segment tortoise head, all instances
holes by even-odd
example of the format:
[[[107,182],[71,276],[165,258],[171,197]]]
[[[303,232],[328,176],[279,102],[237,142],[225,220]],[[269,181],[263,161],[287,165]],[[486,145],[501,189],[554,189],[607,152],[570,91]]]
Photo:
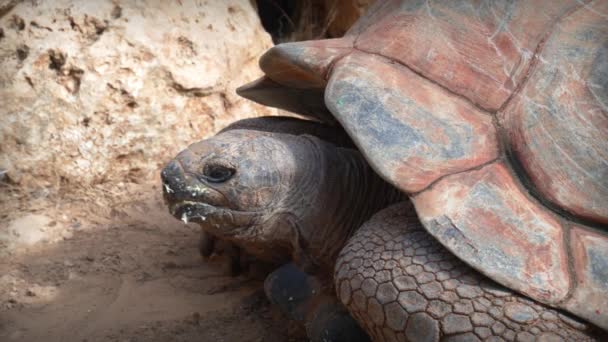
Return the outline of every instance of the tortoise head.
[[[222,237],[236,237],[240,235],[260,234],[253,231],[268,218],[285,197],[285,190],[293,179],[296,172],[296,166],[288,147],[284,141],[264,132],[241,130],[232,130],[193,144],[179,154],[165,166],[161,173],[164,197],[173,216],[186,222],[198,222],[204,229]]]
[[[204,231],[222,240],[231,241],[258,258],[271,261],[279,261],[291,258],[302,264],[326,265],[333,270],[333,261],[350,233],[377,210],[401,198],[401,193],[379,178],[356,150],[340,147],[318,138],[324,132],[315,124],[301,120],[296,122],[278,121],[261,118],[257,122],[266,125],[267,131],[253,127],[251,122],[239,122],[240,128],[231,127],[208,139],[195,143],[177,155],[161,172],[164,197],[172,215],[186,222],[198,222]],[[306,246],[315,246],[310,251]]]
[[[308,136],[301,136],[254,129],[230,128],[210,138],[191,145],[166,165],[161,173],[163,195],[172,215],[186,222],[197,222],[203,230],[220,239],[232,242],[258,258],[267,261],[282,262],[292,257],[300,249],[299,241],[314,234],[313,227],[318,227],[319,218],[330,215],[318,215],[312,203],[318,202],[321,187],[319,178],[324,178],[319,150],[314,148],[318,140]],[[329,213],[332,209],[322,208]]]

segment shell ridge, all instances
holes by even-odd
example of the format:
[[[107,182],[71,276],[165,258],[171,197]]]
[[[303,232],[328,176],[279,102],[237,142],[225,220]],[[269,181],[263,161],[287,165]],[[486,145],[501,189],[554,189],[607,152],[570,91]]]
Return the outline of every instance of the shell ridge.
[[[568,12],[557,18],[553,22],[544,33],[542,38],[537,45],[530,63],[529,64],[524,77],[495,113],[502,113],[514,97],[518,96],[521,91],[527,83],[530,77],[535,71],[537,65],[546,42],[547,42],[555,30],[556,25],[581,9],[586,7],[591,0],[584,2],[580,0],[577,0],[581,5],[572,9]]]
[[[436,184],[440,182],[447,177],[468,172],[480,170],[497,162],[503,159],[502,156],[498,156],[498,157],[485,162],[476,166],[463,170],[445,174],[441,176],[434,180],[430,183],[424,188],[418,191],[409,194],[412,198],[424,192],[433,188]]]

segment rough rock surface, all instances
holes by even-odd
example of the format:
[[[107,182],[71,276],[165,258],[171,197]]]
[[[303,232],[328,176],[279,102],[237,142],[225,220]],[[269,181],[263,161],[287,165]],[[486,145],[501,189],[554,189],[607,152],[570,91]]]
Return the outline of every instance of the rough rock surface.
[[[60,0],[45,2],[3,2],[0,7],[0,104],[0,170],[5,170],[11,180],[27,186],[44,187],[66,181],[78,186],[117,181],[139,181],[153,177],[161,164],[188,144],[214,132],[228,123],[243,117],[272,114],[273,110],[257,106],[236,96],[233,89],[258,75],[257,59],[271,44],[270,38],[260,25],[257,14],[249,1],[129,1],[125,2]]]

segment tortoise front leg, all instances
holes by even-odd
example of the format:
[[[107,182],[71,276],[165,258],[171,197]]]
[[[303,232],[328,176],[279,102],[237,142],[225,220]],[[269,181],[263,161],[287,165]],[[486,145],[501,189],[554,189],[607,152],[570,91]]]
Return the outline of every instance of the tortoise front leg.
[[[204,258],[210,257],[213,253],[215,250],[215,244],[216,238],[210,234],[204,231],[201,231],[198,247],[200,255]]]
[[[200,255],[204,259],[209,257],[214,253],[224,255],[226,259],[224,267],[227,273],[232,276],[238,276],[248,269],[250,260],[247,259],[247,255],[237,246],[231,242],[219,239],[213,235],[205,231],[201,231],[198,247]]]
[[[338,297],[374,341],[477,341],[482,340],[535,341],[579,341],[600,339],[598,332],[588,324],[580,322],[556,310],[538,303],[499,285],[474,270],[450,253],[426,232],[420,223],[411,204],[404,202],[385,209],[375,215],[356,232],[341,252],[335,270],[335,281]]]
[[[337,342],[360,342],[369,341],[369,337],[353,319],[345,308],[337,300],[333,294],[333,289],[326,289],[318,278],[305,273],[292,263],[289,263],[272,272],[266,279],[264,286],[265,292],[271,303],[277,306],[289,319],[304,322],[308,338],[312,341]]]

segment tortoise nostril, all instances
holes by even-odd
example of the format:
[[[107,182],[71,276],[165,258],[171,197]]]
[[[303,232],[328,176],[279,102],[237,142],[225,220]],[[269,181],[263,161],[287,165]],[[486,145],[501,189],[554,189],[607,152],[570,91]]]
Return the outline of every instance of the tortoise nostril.
[[[160,174],[163,187],[163,192],[170,193],[174,192],[174,189],[178,188],[180,183],[183,181],[183,172],[178,162],[173,160],[164,167]]]
[[[161,181],[164,185],[165,184],[168,182],[168,178],[167,173],[164,169],[161,172]]]
[[[168,173],[164,168],[162,172],[161,170],[161,181],[164,186],[168,185],[168,184],[170,181],[170,176],[169,178]]]

